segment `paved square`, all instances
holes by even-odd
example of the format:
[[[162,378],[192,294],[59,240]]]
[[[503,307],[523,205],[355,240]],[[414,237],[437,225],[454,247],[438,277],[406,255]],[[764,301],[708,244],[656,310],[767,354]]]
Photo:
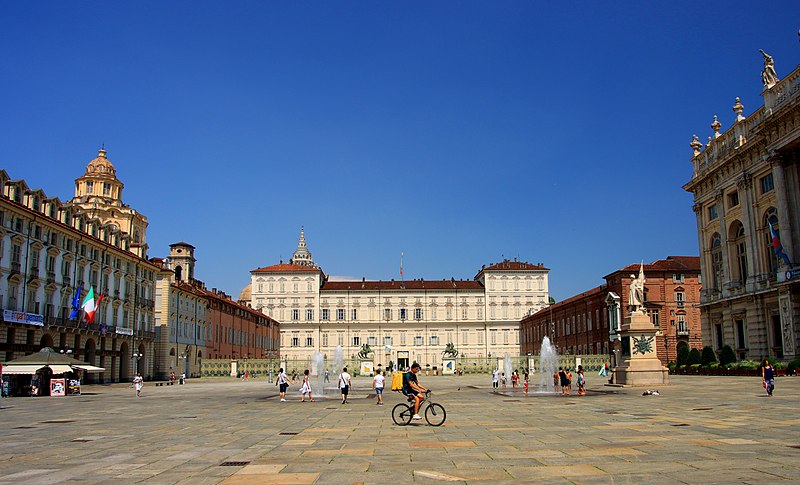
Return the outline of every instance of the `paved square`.
[[[185,386],[146,386],[140,399],[125,385],[85,386],[83,396],[58,398],[11,398],[0,401],[3,426],[0,444],[0,483],[108,483],[263,484],[426,483],[735,483],[800,482],[800,416],[797,405],[800,394],[800,378],[778,378],[775,397],[766,397],[758,378],[731,377],[673,376],[673,385],[660,388],[661,396],[641,396],[642,389],[603,388],[598,377],[590,377],[587,397],[525,396],[510,387],[492,394],[489,376],[421,377],[421,382],[435,390],[434,398],[447,408],[447,422],[437,429],[418,422],[404,428],[394,425],[389,413],[400,399],[396,393],[385,393],[386,406],[375,406],[368,379],[356,379],[350,404],[342,405],[338,396],[300,404],[296,384],[289,389],[289,402],[279,403],[275,386],[261,379],[246,382],[224,379],[190,380]]]

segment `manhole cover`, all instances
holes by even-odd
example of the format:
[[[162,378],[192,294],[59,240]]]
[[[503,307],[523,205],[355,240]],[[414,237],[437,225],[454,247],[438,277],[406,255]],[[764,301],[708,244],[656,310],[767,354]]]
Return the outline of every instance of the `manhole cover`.
[[[65,423],[70,423],[74,422],[74,420],[62,419],[56,419],[52,420],[49,420],[41,422],[42,424],[46,424]]]
[[[670,426],[680,427],[689,426],[689,425],[684,423],[680,423],[678,424],[673,424]]]
[[[77,438],[70,441],[75,442],[91,442],[95,440],[91,439],[81,438]]]
[[[251,462],[249,461],[227,461],[222,463],[218,466],[243,466],[247,465]]]
[[[297,432],[280,432],[279,435],[296,435],[299,433]]]

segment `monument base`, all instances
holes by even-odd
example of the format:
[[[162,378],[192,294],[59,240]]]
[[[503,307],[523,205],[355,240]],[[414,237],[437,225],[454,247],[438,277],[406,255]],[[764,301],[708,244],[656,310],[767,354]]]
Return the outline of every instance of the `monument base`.
[[[635,311],[626,316],[620,332],[620,338],[622,350],[622,361],[614,370],[614,383],[626,386],[657,386],[669,384],[668,370],[657,357],[655,349],[655,338],[656,330],[649,318],[643,311]]]

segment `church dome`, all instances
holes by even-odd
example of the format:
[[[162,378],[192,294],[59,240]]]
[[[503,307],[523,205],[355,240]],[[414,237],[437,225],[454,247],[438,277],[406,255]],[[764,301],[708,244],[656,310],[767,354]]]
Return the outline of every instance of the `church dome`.
[[[251,284],[248,284],[248,285],[244,287],[240,293],[238,300],[239,301],[250,302],[252,297],[251,296]]]
[[[97,157],[89,162],[87,166],[86,173],[87,175],[102,176],[116,178],[116,172],[114,166],[106,157],[107,152],[103,149],[100,149]]]

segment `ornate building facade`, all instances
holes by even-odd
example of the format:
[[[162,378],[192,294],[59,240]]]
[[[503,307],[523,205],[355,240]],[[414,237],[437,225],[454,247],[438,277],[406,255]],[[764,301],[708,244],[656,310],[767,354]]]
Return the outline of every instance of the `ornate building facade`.
[[[365,343],[373,349],[375,364],[404,366],[416,361],[425,366],[441,366],[444,347],[451,342],[465,359],[482,359],[519,354],[519,320],[526,314],[546,306],[548,301],[548,269],[541,265],[508,260],[482,268],[472,280],[350,281],[331,281],[313,260],[306,244],[305,235],[302,229],[297,249],[289,262],[251,270],[251,284],[242,293],[246,296],[249,292],[250,303],[281,323],[281,351],[286,359],[308,359],[317,350],[331,358],[340,345],[346,358],[354,358]]]
[[[605,276],[606,282],[602,285],[557,303],[523,319],[521,323],[522,351],[531,355],[538,355],[543,337],[548,336],[561,354],[582,355],[602,354],[609,355],[609,362],[614,362],[611,358],[612,343],[627,306],[631,275],[639,272],[640,264],[633,264]],[[664,364],[677,359],[677,347],[684,345],[699,349],[702,345],[700,312],[697,306],[700,300],[701,287],[699,258],[687,256],[671,256],[643,265],[645,279],[644,306],[657,330],[655,344],[657,355]]]
[[[38,189],[30,189],[24,180],[11,180],[5,171],[0,170],[0,299],[4,311],[0,340],[0,355],[5,362],[48,347],[71,353],[75,357],[107,370],[99,375],[86,375],[86,381],[116,382],[130,380],[138,370],[147,378],[153,375],[154,335],[154,281],[158,267],[143,257],[146,246],[136,248],[126,226],[104,216],[112,211],[109,207],[127,208],[121,201],[121,183],[116,178],[114,168],[101,149],[101,156],[88,163],[86,174],[102,172],[109,189],[99,188],[105,198],[87,198],[88,206],[73,201],[64,203]],[[69,319],[73,297],[80,286],[82,299],[90,287],[103,297],[99,304],[94,323],[87,324],[82,314],[78,319]]]
[[[790,359],[800,355],[800,269],[797,258],[800,252],[800,178],[800,67],[796,68],[782,80],[778,79],[772,58],[764,54],[765,67],[762,73],[764,104],[748,116],[743,116],[744,106],[737,97],[733,109],[736,116],[730,129],[721,132],[721,122],[715,117],[711,126],[713,133],[706,146],[695,136],[691,143],[693,175],[683,189],[693,193],[704,287],[700,303],[704,342],[718,351],[725,345],[730,345],[741,359],[761,359],[767,357]],[[776,256],[770,226],[782,244],[786,259]]]

